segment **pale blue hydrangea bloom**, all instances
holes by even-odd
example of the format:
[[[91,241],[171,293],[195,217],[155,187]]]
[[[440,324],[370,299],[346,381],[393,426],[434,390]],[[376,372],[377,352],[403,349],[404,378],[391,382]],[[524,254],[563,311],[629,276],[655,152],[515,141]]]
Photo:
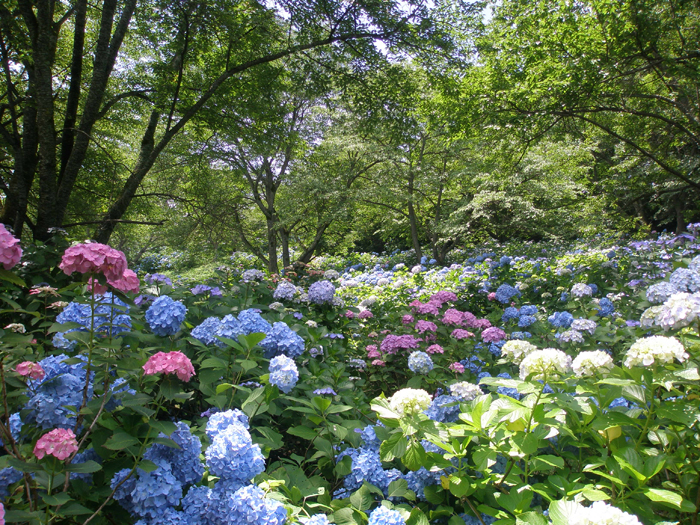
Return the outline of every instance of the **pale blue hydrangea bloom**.
[[[420,351],[415,351],[410,354],[408,361],[408,366],[411,371],[417,374],[425,375],[429,373],[433,368],[433,364],[432,360],[428,354],[424,352]]]
[[[314,282],[308,289],[308,301],[319,305],[323,304],[328,304],[332,302],[335,291],[333,284],[326,280]]]
[[[380,505],[370,515],[368,525],[404,525],[406,523],[399,512],[392,510]]]
[[[277,386],[283,393],[289,393],[296,384],[298,380],[299,376],[298,370],[293,360],[284,355],[274,357],[270,362],[269,369],[270,374],[269,377],[270,384]]]
[[[167,336],[174,335],[179,329],[182,322],[184,321],[187,310],[183,303],[176,301],[165,295],[157,298],[148,309],[146,312],[145,317],[153,333],[159,336]]]

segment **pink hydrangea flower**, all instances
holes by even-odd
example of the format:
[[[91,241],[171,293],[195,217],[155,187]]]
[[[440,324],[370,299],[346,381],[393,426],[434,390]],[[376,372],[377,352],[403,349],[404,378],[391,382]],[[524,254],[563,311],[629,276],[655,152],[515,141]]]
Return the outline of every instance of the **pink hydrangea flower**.
[[[347,310],[344,315],[345,315],[345,317],[349,319],[353,319],[355,316],[354,312],[350,311],[352,310]]]
[[[506,338],[506,333],[501,329],[497,327],[491,327],[484,330],[481,335],[484,342],[495,343],[493,342],[498,342]]]
[[[464,339],[467,338],[472,337],[475,335],[474,334],[466,330],[462,329],[456,329],[452,331],[451,336],[458,340]]]
[[[3,505],[0,501],[0,525],[5,525],[5,510]]]
[[[87,290],[97,295],[101,295],[106,293],[109,288],[105,285],[101,284],[98,280],[91,277],[88,281],[87,286]]]
[[[457,362],[453,362],[448,368],[456,373],[464,373],[464,367],[461,363]]]
[[[494,301],[496,298],[496,293],[494,292],[490,292],[487,297],[489,301]]]
[[[126,269],[120,279],[114,280],[108,280],[109,284],[118,290],[123,292],[127,292],[138,293],[140,289],[140,282],[135,272],[129,269]]]
[[[38,459],[42,459],[46,454],[51,455],[60,460],[64,460],[74,453],[78,451],[78,444],[75,435],[72,430],[59,428],[51,431],[40,438],[37,442],[34,449],[34,454]]]
[[[120,251],[103,244],[97,243],[88,243],[72,246],[65,251],[59,267],[66,275],[70,275],[74,272],[85,273],[102,273],[109,280],[115,281],[121,278],[127,268],[127,262],[124,254]]]
[[[419,340],[411,335],[403,335],[399,336],[390,334],[386,336],[380,345],[380,348],[383,353],[390,354],[396,354],[400,348],[405,350],[418,348]]]
[[[189,381],[195,373],[194,368],[189,358],[179,351],[166,352],[159,352],[150,357],[143,367],[145,375],[153,375],[159,373],[170,374],[174,374],[183,381]]]
[[[464,321],[463,312],[452,308],[450,308],[444,312],[443,319],[442,317],[442,322],[447,325],[461,325]]]
[[[457,300],[457,296],[455,293],[447,291],[438,291],[430,297],[430,302],[439,303],[440,308],[444,302],[453,302]]]
[[[414,322],[414,317],[411,315],[408,314],[403,316],[401,322],[405,325],[410,324]]]
[[[28,377],[34,380],[42,380],[45,376],[45,372],[42,366],[38,363],[33,362],[29,361],[25,361],[17,365],[15,371],[22,376]]]
[[[426,349],[427,354],[433,354],[440,353],[440,354],[444,353],[444,350],[442,346],[438,344],[433,344]]]
[[[383,361],[379,359],[377,359],[373,361],[372,360],[371,365],[376,366],[386,366],[386,363]]]
[[[0,262],[6,270],[10,270],[12,268],[20,261],[22,254],[22,250],[19,245],[20,241],[16,238],[6,229],[5,225],[0,223]]]
[[[463,323],[466,327],[471,328],[476,328],[477,318],[473,313],[469,312],[462,312],[462,317]]]
[[[416,309],[417,313],[422,314],[427,314],[438,315],[441,304],[437,302],[431,301],[427,302],[429,303],[422,304]]]
[[[487,319],[483,318],[485,319],[475,319],[471,325],[470,327],[478,329],[486,329],[491,327],[492,326],[491,322]]]
[[[363,310],[357,315],[358,319],[366,319],[373,318],[374,316],[372,312],[368,310]]]
[[[369,359],[381,357],[381,353],[378,350],[378,349],[377,345],[367,345],[366,349],[368,356]]]
[[[419,320],[416,324],[415,328],[419,333],[423,333],[427,331],[436,332],[437,328],[436,324],[429,321]]]

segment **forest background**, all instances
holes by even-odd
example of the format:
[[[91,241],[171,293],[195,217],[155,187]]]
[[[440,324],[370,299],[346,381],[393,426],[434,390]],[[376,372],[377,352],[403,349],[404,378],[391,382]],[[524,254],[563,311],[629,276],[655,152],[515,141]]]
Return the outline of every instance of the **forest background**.
[[[700,218],[700,2],[692,0],[485,1],[439,0],[285,0],[277,1],[111,0],[99,1],[11,0],[0,5],[0,182],[3,222],[25,239],[48,240],[55,228],[66,228],[74,238],[92,238],[124,250],[133,265],[179,255],[181,268],[216,259],[238,250],[253,253],[272,274],[295,262],[308,263],[316,254],[407,249],[443,262],[450,249],[492,238],[503,241],[566,238],[614,230],[644,233],[652,229],[681,230]]]

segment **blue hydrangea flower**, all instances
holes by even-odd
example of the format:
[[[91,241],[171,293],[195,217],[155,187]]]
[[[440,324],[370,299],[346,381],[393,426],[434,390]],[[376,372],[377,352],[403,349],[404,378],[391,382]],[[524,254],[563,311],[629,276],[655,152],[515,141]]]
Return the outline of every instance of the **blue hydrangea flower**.
[[[286,356],[282,355],[274,357],[270,362],[269,369],[269,380],[270,384],[275,385],[284,393],[289,393],[296,384],[298,380],[299,376],[298,370],[293,360]]]
[[[224,524],[282,525],[286,523],[287,513],[283,505],[279,502],[266,497],[263,491],[255,485],[250,485],[238,489],[234,492],[227,491],[214,500],[215,504],[211,505],[209,518],[212,523]]]
[[[301,518],[300,521],[302,525],[330,525],[327,516],[323,514],[317,514],[309,518]]]
[[[245,333],[241,323],[232,315],[228,313],[222,320],[215,332],[216,336],[234,340],[237,341],[239,335],[245,335]],[[223,342],[217,340],[217,345],[221,347],[225,346]]]
[[[391,510],[381,505],[370,514],[368,525],[405,525],[405,522],[400,513],[394,510]]]
[[[433,400],[428,408],[424,412],[427,417],[438,422],[445,423],[449,422],[452,423],[457,422],[460,411],[459,400],[453,396],[447,395],[440,395]]]
[[[537,321],[536,317],[532,315],[523,315],[519,318],[518,323],[518,327],[523,328],[529,327]]]
[[[420,351],[415,351],[410,354],[408,361],[408,366],[411,371],[417,374],[425,375],[429,373],[433,368],[433,364],[432,360],[428,354],[424,352]]]
[[[517,308],[513,307],[507,307],[504,312],[501,319],[503,323],[505,323],[512,319],[515,319],[519,317],[519,312]]]
[[[518,332],[513,332],[509,335],[511,339],[521,340],[528,339],[532,337],[532,335],[530,332],[522,331],[516,331]]]
[[[73,328],[63,332],[57,332],[52,341],[55,347],[70,350],[74,349],[78,342],[74,340],[69,340],[64,337],[66,333],[77,331],[89,331],[92,326],[96,334],[106,334],[113,336],[131,330],[131,318],[128,313],[129,309],[128,305],[110,292],[96,297],[94,317],[90,305],[73,302],[69,303],[56,318],[56,323],[75,323],[80,324],[82,328]]]
[[[326,280],[314,282],[308,289],[308,301],[319,305],[332,303],[333,297],[335,293],[335,288],[331,282]]]
[[[502,284],[504,285],[499,286],[495,293],[496,293],[496,299],[503,304],[508,303],[512,297],[521,295],[521,292],[520,292],[512,286],[507,284]]]
[[[374,431],[375,425],[368,425],[359,432],[363,440],[364,444],[363,448],[378,451],[381,444],[381,442],[377,436],[375,430]],[[356,429],[356,433],[357,431],[360,429]]]
[[[287,281],[280,281],[273,295],[274,300],[293,300],[297,292],[297,288],[291,282]]]
[[[156,462],[156,459],[161,459],[170,463],[173,475],[184,485],[194,484],[201,480],[204,472],[204,467],[200,461],[200,457],[202,447],[200,439],[192,434],[188,424],[178,421],[176,430],[169,436],[180,448],[175,448],[159,443],[154,444],[144,453],[144,458]],[[168,437],[161,433],[160,438]]]
[[[519,310],[519,315],[522,316],[527,315],[534,316],[538,311],[538,307],[535,305],[523,305]]]
[[[158,468],[150,472],[146,472],[138,468],[132,477],[126,478],[131,469],[124,469],[117,472],[113,477],[110,485],[112,489],[116,489],[114,497],[123,507],[133,515],[141,517],[154,519],[163,515],[166,509],[178,505],[182,496],[182,485],[172,473],[170,462],[157,458],[153,461]]]
[[[260,333],[269,334],[272,330],[270,323],[263,319],[258,310],[252,309],[247,309],[239,313],[237,321],[238,320],[245,335],[248,335],[252,333]]]
[[[182,501],[182,507],[189,524],[210,524],[208,517],[212,495],[212,491],[209,487],[203,486],[192,486]]]
[[[598,307],[597,314],[600,317],[605,317],[609,316],[614,313],[615,309],[614,305],[610,299],[604,297],[600,299]]]
[[[352,457],[352,470],[344,479],[344,486],[348,491],[353,491],[359,488],[365,481],[377,487],[385,493],[388,489],[389,484],[392,480],[389,477],[389,471],[384,470],[379,454],[378,449],[363,448],[359,449],[349,449],[343,454],[338,456],[338,461],[345,455]]]
[[[521,398],[521,394],[517,390],[516,388],[504,387],[498,387],[497,390],[498,393],[518,400]],[[500,378],[511,379],[511,376],[507,373],[501,373],[496,376]]]
[[[264,356],[268,359],[278,355],[286,355],[287,357],[294,358],[302,354],[305,346],[304,340],[284,322],[275,322],[267,336],[260,344],[264,351]]]
[[[490,525],[495,522],[495,518],[492,517],[485,514],[481,513],[481,520],[475,516],[470,515],[465,513],[466,514],[460,514],[460,518],[464,521],[465,525]]]
[[[248,431],[241,423],[233,422],[225,427],[221,426],[206,451],[205,457],[211,473],[228,482],[232,482],[239,487],[246,484],[258,474],[265,470],[265,462],[259,446],[254,444]]]
[[[460,362],[465,368],[471,372],[476,375],[480,373],[482,369],[486,364],[486,362],[476,355],[473,355],[468,358],[461,361]]]
[[[566,311],[561,312],[556,312],[552,315],[548,317],[548,320],[553,327],[569,328],[574,319],[573,315]]]
[[[0,469],[0,500],[5,500],[10,494],[10,486],[16,483],[21,480],[23,476],[21,472],[11,467]]]
[[[13,413],[10,417],[10,430],[12,437],[16,443],[21,442],[21,431],[23,424],[19,412]],[[0,446],[4,445],[3,439],[2,439],[4,435],[0,434]]]
[[[184,321],[187,309],[183,303],[175,301],[165,294],[155,300],[146,312],[145,317],[153,333],[159,336],[167,336],[174,335],[180,328],[181,323]]]
[[[249,429],[249,417],[239,409],[233,409],[222,412],[218,412],[210,415],[207,423],[206,430],[207,435],[211,441],[212,440],[229,425],[236,424],[242,425],[245,429]]]
[[[174,508],[166,508],[161,515],[152,519],[142,519],[136,522],[134,525],[161,525],[165,524],[170,525],[191,525],[190,517],[183,512],[175,510]]]
[[[337,395],[333,388],[329,387],[325,387],[314,390],[313,393],[316,395],[333,395],[333,396]]]
[[[221,323],[220,319],[212,316],[207,318],[191,331],[191,336],[208,346],[214,344],[223,344],[213,336]]]

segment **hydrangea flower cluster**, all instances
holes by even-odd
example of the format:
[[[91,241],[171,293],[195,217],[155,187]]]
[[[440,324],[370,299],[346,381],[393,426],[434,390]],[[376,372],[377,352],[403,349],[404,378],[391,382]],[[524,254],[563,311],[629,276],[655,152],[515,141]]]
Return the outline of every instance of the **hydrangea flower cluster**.
[[[646,297],[648,301],[655,304],[659,304],[664,302],[672,295],[680,291],[672,284],[666,281],[662,281],[649,287],[646,292]]]
[[[161,433],[159,438],[169,438],[180,448],[175,448],[159,443],[151,445],[144,455],[144,459],[150,460],[157,464],[161,460],[170,463],[172,474],[183,486],[198,483],[204,474],[204,467],[200,459],[202,445],[199,437],[192,434],[188,425],[183,422],[177,422],[175,431],[169,436]]]
[[[510,340],[505,343],[501,349],[501,356],[509,360],[516,365],[519,365],[527,355],[537,350],[537,347],[525,340]]]
[[[586,284],[582,283],[577,283],[572,286],[571,290],[571,294],[576,298],[580,299],[584,297],[588,297],[592,296],[594,292],[592,287]]]
[[[556,312],[552,315],[548,317],[548,320],[552,326],[556,327],[565,328],[569,328],[574,320],[573,315],[568,312],[565,311],[561,312]]]
[[[537,350],[527,355],[520,364],[520,378],[524,380],[529,377],[534,380],[549,378],[568,373],[571,369],[572,360],[569,356],[560,350],[550,348],[546,348],[541,350]]]
[[[386,354],[395,354],[400,350],[414,349],[418,347],[420,341],[411,335],[401,335],[401,336],[389,334],[382,341],[380,345],[380,350]]]
[[[677,268],[671,275],[669,281],[679,292],[683,292],[694,293],[700,291],[700,273],[696,270],[689,268]]]
[[[605,377],[612,369],[614,365],[612,357],[603,350],[581,352],[573,361],[572,366],[573,370],[577,377],[589,377],[599,374]]]
[[[566,343],[579,343],[579,344],[584,342],[584,337],[582,333],[576,330],[570,329],[572,330],[567,330],[561,333],[556,334],[557,339],[561,342]]]
[[[404,388],[394,393],[389,400],[389,404],[393,410],[402,416],[410,416],[423,411],[428,408],[432,400],[429,394],[424,390],[420,389]]]
[[[262,271],[255,269],[249,269],[244,271],[241,275],[241,280],[246,283],[254,281],[260,281],[266,276]]]
[[[495,293],[495,299],[504,304],[508,303],[513,297],[522,295],[520,294],[522,293],[512,286],[507,284],[502,284],[504,285],[499,286]]]
[[[73,328],[63,332],[56,332],[52,342],[55,347],[71,350],[77,346],[78,341],[65,339],[65,334],[76,331],[89,331],[94,321],[93,329],[96,333],[114,336],[130,330],[132,325],[128,305],[110,292],[96,297],[96,303],[94,317],[91,313],[91,305],[72,302],[67,305],[56,318],[56,322],[61,324],[70,322],[80,324],[83,328]]]
[[[284,355],[280,355],[270,360],[269,371],[270,373],[269,378],[270,384],[277,386],[283,393],[289,393],[293,388],[298,380],[299,376],[298,370],[293,360]]]
[[[592,335],[595,331],[597,327],[597,323],[592,320],[582,318],[578,318],[573,321],[571,325],[571,329],[580,332],[586,332]]]
[[[493,343],[501,341],[506,338],[506,333],[502,329],[495,327],[491,327],[484,330],[481,335],[484,342]]]
[[[461,382],[455,383],[450,386],[451,395],[455,397],[461,401],[470,401],[474,399],[483,393],[479,386],[465,381]]]
[[[580,507],[572,518],[571,525],[642,525],[636,516],[625,512],[603,501],[598,501],[593,503],[590,507]]]
[[[69,456],[78,451],[78,445],[75,434],[72,430],[68,429],[57,428],[42,436],[37,442],[33,451],[34,455],[39,459],[43,459],[46,455],[50,455],[62,461],[68,458]]]
[[[20,363],[16,366],[15,371],[20,375],[35,380],[40,380],[44,378],[46,374],[41,364],[29,361],[24,362]]]
[[[695,293],[691,294],[683,292],[672,294],[661,306],[651,308],[656,308],[653,323],[661,327],[665,330],[675,330],[691,325],[700,315],[700,293]]]
[[[182,323],[184,321],[187,309],[183,303],[179,301],[175,301],[166,294],[155,299],[146,312],[145,318],[154,334],[163,337],[174,335],[179,330]]]
[[[213,287],[203,284],[199,284],[194,287],[190,289],[191,293],[196,296],[201,295],[208,294],[212,297],[219,297],[223,295],[223,294],[219,287]]]
[[[645,338],[639,339],[631,346],[626,355],[624,362],[624,367],[641,366],[651,366],[657,363],[663,364],[672,362],[676,358],[679,362],[683,362],[690,357],[686,352],[682,344],[675,337],[655,336],[651,336]]]
[[[420,351],[415,351],[410,354],[408,361],[408,366],[411,371],[417,374],[425,375],[430,372],[433,368],[433,364],[432,360],[428,354],[424,352]]]
[[[134,474],[129,477],[130,469],[123,469],[115,473],[111,481],[110,486],[114,491],[114,499],[131,514],[143,518],[154,520],[160,517],[171,508],[179,504],[182,497],[182,483],[172,474],[172,465],[167,461],[161,458],[155,458],[152,462],[156,465],[156,469],[149,472],[137,468]]]
[[[460,413],[459,400],[455,397],[448,395],[441,395],[433,399],[429,407],[424,412],[427,417],[435,421],[444,423],[447,422],[456,422]]]
[[[103,244],[97,243],[86,243],[76,245],[68,248],[64,253],[59,267],[66,275],[70,275],[74,272],[84,273],[98,273],[103,275],[109,280],[115,281],[120,279],[127,268],[127,262],[124,254],[120,251]]]
[[[0,264],[2,264],[5,270],[11,270],[20,260],[23,252],[19,245],[20,241],[16,238],[6,229],[5,225],[0,223]]]
[[[273,294],[273,298],[276,300],[292,300],[297,293],[297,289],[295,285],[288,281],[282,281],[279,282],[275,291]]]
[[[175,374],[181,381],[189,381],[195,373],[194,368],[189,358],[179,351],[172,351],[167,353],[163,352],[158,352],[149,358],[143,366],[144,375],[154,375],[159,373],[168,374]]]
[[[369,517],[368,525],[405,525],[406,521],[402,518],[400,513],[394,510],[391,510],[381,505],[374,510],[373,510]]]
[[[331,282],[326,280],[323,280],[312,283],[308,290],[308,301],[312,303],[320,305],[332,303],[335,293],[335,288]]]
[[[280,321],[273,324],[272,328],[260,345],[264,350],[264,354],[266,358],[271,358],[276,356],[283,355],[293,359],[303,353],[305,346],[304,340],[285,323]]]

